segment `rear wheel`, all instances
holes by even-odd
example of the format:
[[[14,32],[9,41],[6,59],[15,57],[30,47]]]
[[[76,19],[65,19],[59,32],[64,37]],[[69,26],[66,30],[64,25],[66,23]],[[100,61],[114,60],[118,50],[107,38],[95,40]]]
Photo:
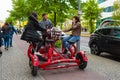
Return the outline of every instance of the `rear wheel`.
[[[93,45],[92,43],[90,47],[91,53],[91,54],[100,55],[101,52],[97,44],[93,43]]]
[[[84,70],[87,66],[87,61],[84,61],[81,55],[79,54],[77,54],[76,57],[77,60],[80,60],[80,64],[78,65],[79,69],[80,69]]]

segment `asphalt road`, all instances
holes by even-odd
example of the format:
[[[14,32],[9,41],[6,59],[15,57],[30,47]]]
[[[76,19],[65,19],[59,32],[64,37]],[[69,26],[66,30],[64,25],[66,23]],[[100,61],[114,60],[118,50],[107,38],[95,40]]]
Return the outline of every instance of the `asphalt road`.
[[[90,37],[81,37],[80,40],[80,49],[83,51],[87,51],[85,52],[90,53],[90,50],[88,46],[89,38]]]
[[[88,54],[87,55],[89,60],[87,68],[83,71],[78,69],[78,67],[74,67],[65,69],[49,70],[50,71],[41,70],[40,68],[38,76],[34,77],[31,76],[31,74],[30,69],[28,65],[27,50],[28,44],[26,42],[19,40],[19,36],[14,36],[14,47],[10,48],[9,51],[5,51],[3,48],[3,54],[0,59],[0,80],[120,80],[120,58],[115,56],[112,56],[108,54],[104,53],[100,56],[91,55],[89,51],[88,44],[89,37],[82,37],[81,40],[81,50],[83,50],[87,51]]]

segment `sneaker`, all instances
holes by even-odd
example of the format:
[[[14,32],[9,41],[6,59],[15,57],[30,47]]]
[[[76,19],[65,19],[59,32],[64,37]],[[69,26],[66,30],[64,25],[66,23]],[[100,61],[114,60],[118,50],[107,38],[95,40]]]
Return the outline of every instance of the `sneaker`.
[[[35,51],[35,55],[37,55],[39,60],[42,61],[46,61],[48,60],[44,59],[44,55],[40,54],[42,53],[36,52]]]
[[[41,53],[37,52],[35,52],[35,55],[41,56],[42,58],[43,55]]]
[[[8,51],[8,48],[5,49]]]
[[[5,50],[8,50],[7,46],[6,48],[5,46]]]
[[[13,47],[13,45],[10,45],[10,47]]]
[[[64,49],[63,54],[65,54],[69,51],[67,49]]]
[[[0,54],[2,54],[2,51],[0,51]]]

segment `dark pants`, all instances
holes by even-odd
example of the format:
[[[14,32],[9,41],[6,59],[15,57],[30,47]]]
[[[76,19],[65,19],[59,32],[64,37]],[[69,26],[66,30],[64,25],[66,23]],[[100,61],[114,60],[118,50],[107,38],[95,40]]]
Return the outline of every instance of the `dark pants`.
[[[14,35],[11,35],[9,41],[9,45],[12,46],[13,36]]]
[[[36,52],[40,52],[39,51],[42,45],[44,45],[44,41],[40,41],[42,42],[37,43],[36,50]]]
[[[39,42],[32,42],[34,48],[34,52],[39,52],[39,51],[42,45],[43,46],[44,45],[44,41],[40,40]]]
[[[8,48],[9,46],[9,42],[10,36],[8,35],[3,35],[4,42],[5,48]]]

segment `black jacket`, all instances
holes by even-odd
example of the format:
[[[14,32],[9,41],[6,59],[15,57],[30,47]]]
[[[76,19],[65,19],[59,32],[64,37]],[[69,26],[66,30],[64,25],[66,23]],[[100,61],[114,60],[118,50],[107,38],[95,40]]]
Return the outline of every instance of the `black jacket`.
[[[36,30],[34,31],[38,30],[41,31],[45,31],[47,29],[42,28],[39,24],[39,22],[33,17],[35,16],[30,15],[28,19],[29,19],[27,24],[25,30]]]
[[[5,29],[3,26],[1,30],[4,32],[1,34],[6,35],[10,35],[11,30],[12,30],[10,26],[6,26]]]
[[[22,35],[21,38],[22,40],[29,41],[36,42],[40,40],[40,35],[36,32],[38,31],[42,31],[43,32],[47,30],[43,28],[39,25],[39,24],[37,20],[35,19],[33,15],[30,15],[28,19],[29,19],[27,25],[25,26],[25,30]]]

